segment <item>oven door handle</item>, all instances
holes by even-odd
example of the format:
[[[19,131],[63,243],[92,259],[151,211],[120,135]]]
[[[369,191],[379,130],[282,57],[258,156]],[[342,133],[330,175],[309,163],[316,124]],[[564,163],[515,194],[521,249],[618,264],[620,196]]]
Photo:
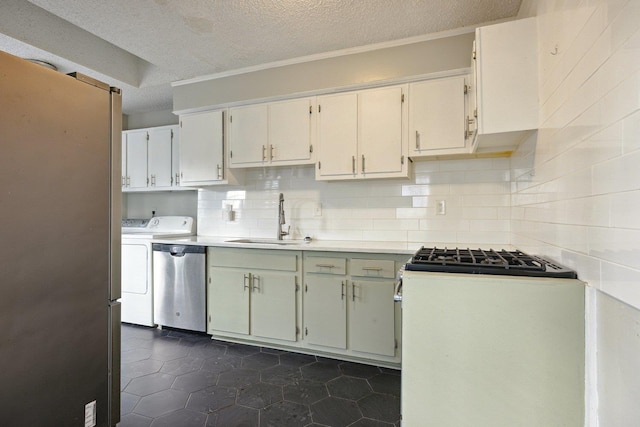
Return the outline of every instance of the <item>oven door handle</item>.
[[[393,298],[394,302],[402,302],[402,295],[403,275],[404,269],[402,268],[398,271],[397,276],[397,280],[394,289],[394,294]]]

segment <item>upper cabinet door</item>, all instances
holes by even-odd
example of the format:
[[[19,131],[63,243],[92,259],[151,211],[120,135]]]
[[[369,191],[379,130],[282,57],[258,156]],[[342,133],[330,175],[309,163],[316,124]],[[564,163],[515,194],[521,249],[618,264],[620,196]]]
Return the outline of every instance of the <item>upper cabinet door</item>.
[[[234,108],[229,110],[229,127],[230,161],[231,167],[242,167],[263,165],[269,161],[268,130],[268,110],[266,104],[253,105]]]
[[[465,76],[437,79],[410,84],[409,89],[409,148],[411,156],[463,153],[466,145],[465,132]]]
[[[147,130],[141,131],[127,131],[126,136],[127,142],[126,146],[127,152],[127,171],[126,176],[128,188],[145,188],[148,186],[147,163]]]
[[[316,173],[317,179],[346,178],[355,177],[357,168],[358,114],[358,95],[354,93],[341,94],[318,97],[318,151]]]
[[[224,180],[223,112],[219,110],[180,116],[180,177],[182,185],[204,185]]]
[[[172,140],[173,130],[170,128],[161,128],[159,129],[149,129],[148,154],[148,168],[149,182],[151,187],[170,187],[172,184]]]
[[[312,97],[269,104],[269,139],[268,160],[273,163],[297,164],[312,163],[313,108],[314,104]]]
[[[403,116],[407,113],[403,111],[404,97],[403,93],[405,86],[396,86],[362,91],[358,97],[358,104],[359,124],[358,128],[359,172],[362,177],[372,177],[385,174],[396,174],[406,170],[403,146]]]

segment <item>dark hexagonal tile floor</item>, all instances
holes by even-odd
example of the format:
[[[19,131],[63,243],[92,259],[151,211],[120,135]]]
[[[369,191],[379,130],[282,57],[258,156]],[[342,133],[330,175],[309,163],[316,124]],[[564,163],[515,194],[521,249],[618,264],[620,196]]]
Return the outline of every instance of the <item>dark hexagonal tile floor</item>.
[[[122,324],[122,398],[120,427],[152,426],[211,427],[223,426],[272,427],[399,427],[400,399],[400,378],[399,371],[321,357],[241,344],[233,344],[211,339],[208,335],[179,330],[150,328]]]

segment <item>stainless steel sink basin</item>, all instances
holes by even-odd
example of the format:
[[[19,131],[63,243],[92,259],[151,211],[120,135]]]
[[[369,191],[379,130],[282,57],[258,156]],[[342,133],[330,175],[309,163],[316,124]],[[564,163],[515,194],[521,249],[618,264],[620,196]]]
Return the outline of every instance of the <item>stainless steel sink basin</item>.
[[[288,240],[266,239],[233,239],[231,240],[226,240],[225,243],[233,243],[254,244],[277,245],[299,245],[305,242],[301,240]]]

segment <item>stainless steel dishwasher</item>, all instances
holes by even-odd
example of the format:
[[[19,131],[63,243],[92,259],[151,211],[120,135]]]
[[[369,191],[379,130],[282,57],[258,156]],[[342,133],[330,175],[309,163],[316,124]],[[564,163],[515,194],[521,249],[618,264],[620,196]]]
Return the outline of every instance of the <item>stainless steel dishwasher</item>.
[[[205,247],[201,246],[185,245],[159,244],[152,244],[153,252],[153,266],[154,322],[160,326],[169,326],[188,330],[206,332],[206,294],[205,271]]]

